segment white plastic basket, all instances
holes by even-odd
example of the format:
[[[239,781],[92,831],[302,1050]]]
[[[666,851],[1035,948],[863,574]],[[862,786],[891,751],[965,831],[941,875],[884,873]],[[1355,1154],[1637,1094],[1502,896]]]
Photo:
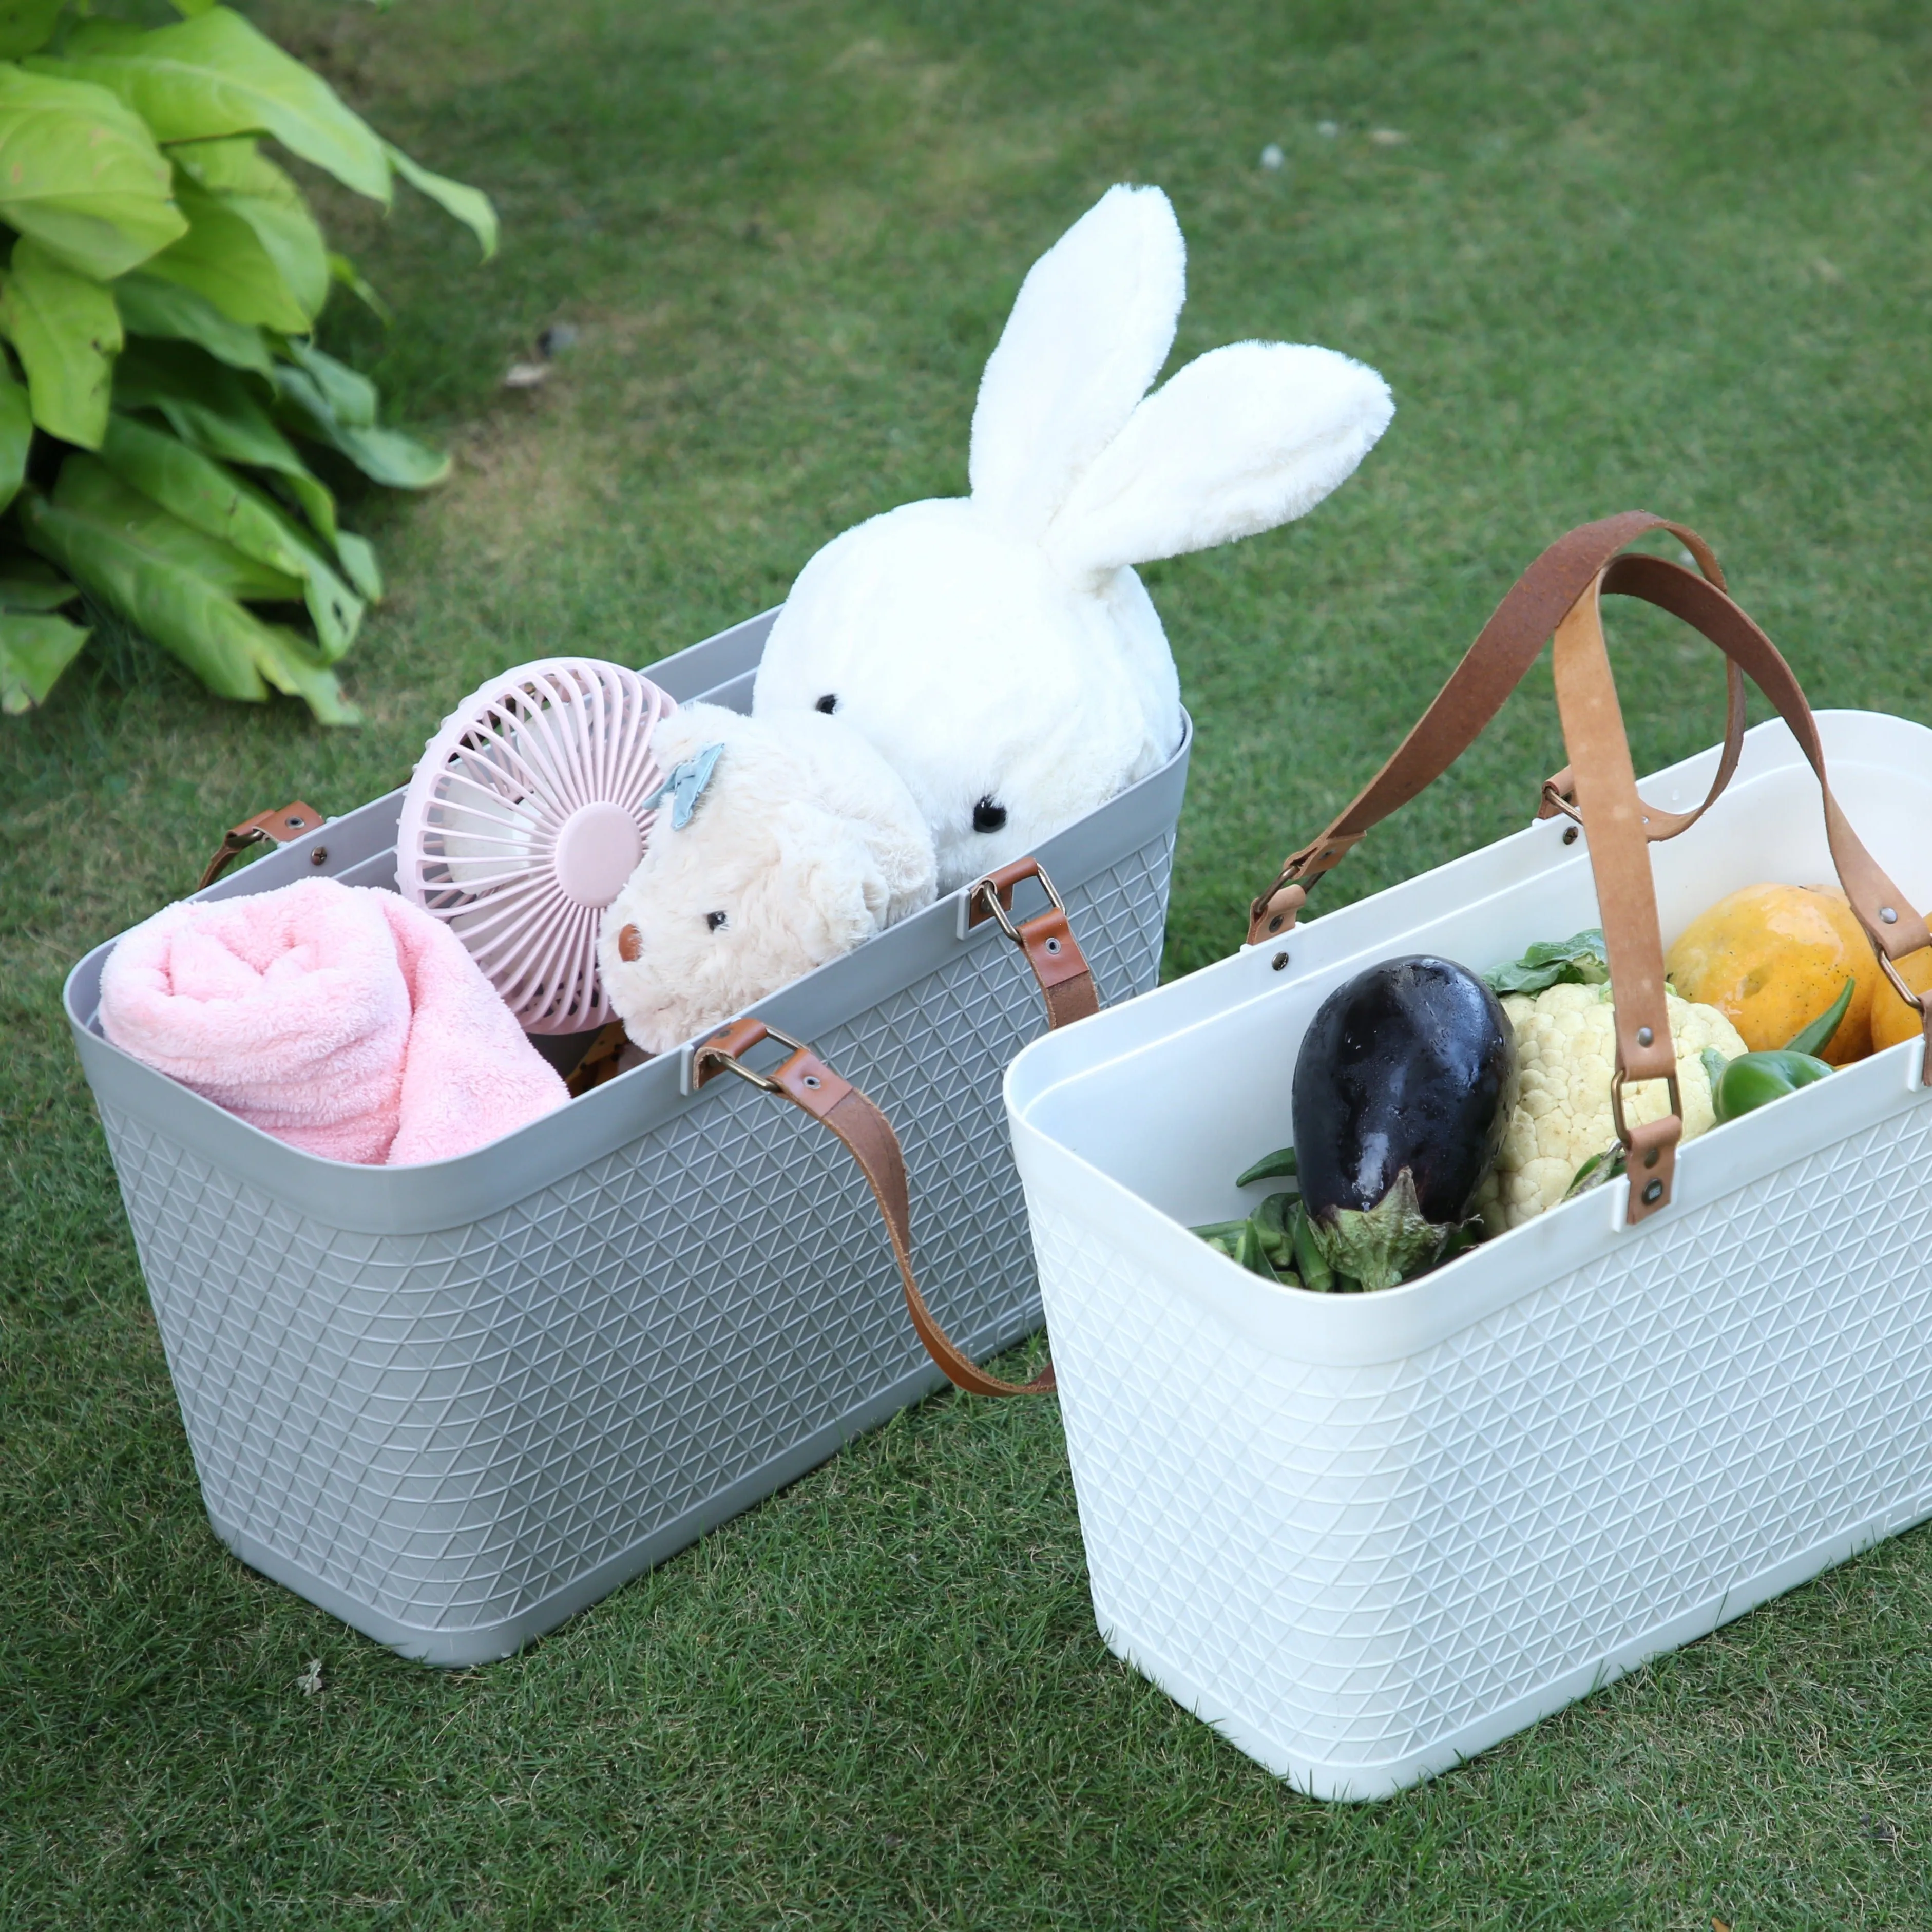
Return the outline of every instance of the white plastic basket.
[[[1287,1133],[1291,1078],[1300,1036],[1327,993],[1376,959],[1424,950],[1484,968],[1598,921],[1589,861],[1553,819],[1028,1047],[1009,1070],[1005,1090],[1052,1336],[1097,1623],[1114,1651],[1279,1775],[1318,1798],[1378,1798],[1437,1772],[1932,1513],[1932,1105],[1918,1040],[1876,1056],[1684,1147],[1670,1205],[1630,1226],[1621,1184],[1588,1193],[1414,1282],[1372,1295],[1324,1297],[1262,1282],[1187,1232],[1247,1210],[1232,1177]],[[1750,732],[1736,778],[1700,824],[1653,855],[1665,939],[1722,895],[1760,879],[1802,884],[1832,876],[1817,783],[1781,722]],[[1932,730],[1874,713],[1819,713],[1834,793],[1874,856],[1916,907],[1932,898]],[[1646,781],[1644,796],[1672,810],[1695,804],[1718,769],[1715,748]]]

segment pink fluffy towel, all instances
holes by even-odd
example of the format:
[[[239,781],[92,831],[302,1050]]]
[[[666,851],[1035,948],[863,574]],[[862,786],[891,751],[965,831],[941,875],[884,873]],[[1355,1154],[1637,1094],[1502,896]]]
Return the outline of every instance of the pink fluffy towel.
[[[344,1161],[398,1166],[440,1160],[470,1151],[562,1106],[568,1097],[561,1078],[536,1051],[456,936],[444,925],[393,892],[314,878],[254,896],[170,906],[124,937],[102,972],[99,1017],[108,1040],[272,1136],[316,1155]]]

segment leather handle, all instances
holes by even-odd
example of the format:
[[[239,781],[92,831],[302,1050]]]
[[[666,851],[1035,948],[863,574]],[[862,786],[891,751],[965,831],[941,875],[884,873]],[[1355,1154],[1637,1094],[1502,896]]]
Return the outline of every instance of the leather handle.
[[[1570,607],[1626,545],[1652,530],[1668,530],[1684,545],[1709,583],[1722,590],[1724,578],[1714,554],[1697,533],[1665,518],[1638,510],[1574,529],[1546,549],[1513,585],[1422,717],[1388,761],[1318,838],[1288,856],[1272,886],[1252,903],[1248,943],[1261,944],[1290,928],[1313,883],[1346,855],[1370,830],[1433,782],[1479,736],[1521,680]],[[1742,687],[1733,680],[1727,706],[1726,762],[1720,772],[1726,784],[1744,727]],[[1685,824],[1708,808],[1720,784]]]
[[[884,1222],[913,1326],[928,1354],[955,1385],[973,1394],[1004,1396],[1050,1393],[1058,1386],[1052,1364],[1024,1384],[1006,1382],[983,1370],[953,1343],[922,1296],[913,1263],[909,1194],[902,1150],[890,1120],[874,1102],[834,1071],[808,1046],[748,1016],[734,1022],[701,1042],[693,1052],[693,1085],[699,1090],[721,1072],[730,1072],[794,1105],[838,1137],[861,1170]],[[1036,860],[1028,856],[988,874],[968,888],[968,927],[994,919],[1019,949],[1040,986],[1052,1030],[1097,1012],[1098,997],[1090,967],[1072,933],[1061,898]],[[1028,878],[1037,878],[1049,902],[1046,910],[1016,923],[1012,916],[1014,889]],[[778,1039],[793,1051],[769,1076],[745,1065],[742,1056],[766,1039]]]
[[[1064,904],[1049,876],[1030,855],[984,875],[967,888],[968,928],[992,919],[1018,947],[1036,980],[1046,1004],[1050,1029],[1089,1016],[1100,1010],[1098,994],[1088,963],[1072,936]],[[1015,888],[1029,878],[1039,880],[1049,902],[1043,911],[1016,923],[1011,916]]]
[[[195,890],[199,892],[213,884],[238,855],[254,844],[267,842],[284,844],[320,829],[326,822],[322,814],[306,803],[296,800],[274,811],[261,813],[230,828],[208,861]]]
[[[790,1102],[836,1136],[853,1156],[870,1189],[885,1226],[914,1327],[929,1354],[956,1385],[971,1394],[1001,1396],[1048,1393],[1057,1387],[1052,1364],[1024,1384],[1008,1383],[988,1374],[964,1354],[948,1337],[920,1293],[912,1262],[909,1196],[902,1150],[889,1120],[880,1108],[801,1042],[770,1076],[755,1074],[742,1064],[742,1054],[772,1034],[762,1022],[745,1018],[723,1029],[700,1045],[693,1055],[694,1081],[700,1089],[721,1072],[732,1071]]]
[[[1742,677],[1748,676],[1780,714],[1817,778],[1832,858],[1853,911],[1892,984],[1920,1012],[1927,1039],[1922,1078],[1932,1086],[1932,1000],[1910,992],[1894,962],[1932,944],[1932,932],[1859,840],[1832,793],[1815,718],[1795,674],[1767,636],[1726,594],[1714,556],[1694,532],[1646,512],[1631,512],[1569,532],[1523,573],[1420,722],[1375,778],[1313,844],[1290,857],[1273,888],[1251,908],[1250,944],[1291,927],[1310,886],[1378,822],[1432,782],[1486,726],[1540,650],[1544,618],[1553,634],[1556,695],[1570,766],[1544,786],[1546,805],[1570,810],[1565,784],[1574,791],[1574,815],[1587,830],[1616,1012],[1616,1060],[1612,1081],[1612,1112],[1629,1160],[1628,1221],[1636,1222],[1669,1204],[1682,1120],[1675,1052],[1667,1022],[1661,940],[1648,845],[1684,831],[1708,809],[1736,772],[1743,736]],[[1640,799],[1600,623],[1600,597],[1605,592],[1635,596],[1678,616],[1718,646],[1728,660],[1727,735],[1716,779],[1702,804],[1690,814],[1666,814]],[[1663,1119],[1631,1129],[1622,1113],[1624,1083],[1656,1078],[1669,1082],[1671,1107]],[[1654,556],[1616,554],[1634,538],[1660,527],[1676,533],[1699,564],[1701,576]],[[1551,616],[1551,598],[1574,584],[1574,594]]]

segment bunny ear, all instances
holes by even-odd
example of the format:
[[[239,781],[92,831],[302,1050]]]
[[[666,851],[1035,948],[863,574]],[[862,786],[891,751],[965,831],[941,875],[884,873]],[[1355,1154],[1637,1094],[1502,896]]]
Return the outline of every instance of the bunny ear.
[[[1186,365],[1136,410],[1123,430],[1081,477],[1046,534],[1046,546],[1058,566],[1076,577],[1196,550],[1267,530],[1304,514],[1346,480],[1378,440],[1394,412],[1389,390],[1378,372],[1336,352],[1316,346],[1247,343],[1214,350]]]
[[[1015,534],[1036,537],[1054,517],[1082,471],[1122,429],[1167,357],[1184,295],[1185,248],[1170,203],[1160,188],[1115,185],[1030,268],[983,375],[973,421],[969,472],[972,494]]]

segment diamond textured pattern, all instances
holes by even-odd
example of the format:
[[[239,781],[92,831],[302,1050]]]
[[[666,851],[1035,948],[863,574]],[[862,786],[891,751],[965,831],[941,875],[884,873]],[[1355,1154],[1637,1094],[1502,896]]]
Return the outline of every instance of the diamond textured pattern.
[[[421,1236],[354,1234],[322,1224],[206,1162],[156,1122],[104,1106],[104,1125],[210,1514],[273,1554],[281,1572],[412,1628],[476,1631],[524,1614],[926,1366],[872,1198],[843,1148],[790,1108],[732,1082],[656,1130],[485,1220]],[[949,1330],[977,1354],[1037,1327],[1039,1303],[1027,1221],[1000,1103],[1004,1067],[1042,1024],[1037,989],[1010,946],[965,946],[950,963],[814,1042],[830,1063],[885,1107],[905,1146],[922,1287]],[[1065,895],[1106,1003],[1150,988],[1159,976],[1172,830]]]
[[[1678,1618],[1711,1624],[1796,1580],[1834,1539],[1904,1527],[1932,1507],[1932,1108],[1860,1132],[1678,1217],[1408,1358],[1364,1366],[1312,1366],[1261,1348],[1146,1269],[1124,1240],[1034,1191],[1030,1206],[1097,1618],[1122,1652],[1166,1661],[1245,1736],[1306,1767],[1393,1766],[1474,1735],[1488,1742],[1616,1668]]]

